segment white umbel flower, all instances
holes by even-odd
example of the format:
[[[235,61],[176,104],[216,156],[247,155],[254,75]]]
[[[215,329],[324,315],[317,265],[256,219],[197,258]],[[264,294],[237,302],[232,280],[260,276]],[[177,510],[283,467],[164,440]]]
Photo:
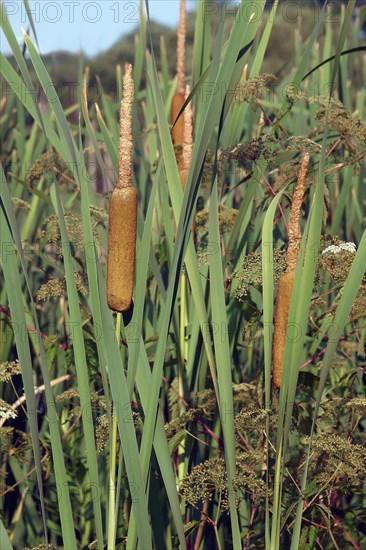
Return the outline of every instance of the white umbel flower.
[[[356,253],[356,246],[354,243],[350,242],[346,242],[339,245],[331,245],[322,251],[322,255],[331,253],[336,254],[340,253],[344,251],[352,253]]]

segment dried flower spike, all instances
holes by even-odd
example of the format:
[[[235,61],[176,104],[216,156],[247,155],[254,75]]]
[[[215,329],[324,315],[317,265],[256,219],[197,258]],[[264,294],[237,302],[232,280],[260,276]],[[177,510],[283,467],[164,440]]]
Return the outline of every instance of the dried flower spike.
[[[287,267],[285,272],[280,276],[277,289],[274,329],[273,354],[273,380],[275,387],[279,389],[281,387],[283,364],[283,360],[290,306],[295,276],[295,272],[301,241],[300,218],[300,214],[304,191],[306,176],[310,158],[307,152],[303,157],[301,164],[296,188],[294,194],[290,215],[288,235],[289,239],[287,254]]]
[[[301,165],[296,188],[294,193],[290,216],[288,232],[288,238],[289,240],[287,254],[287,272],[293,271],[295,270],[301,241],[301,233],[299,219],[300,221],[300,214],[303,198],[305,186],[305,181],[310,157],[307,152],[303,157]]]
[[[138,199],[136,190],[132,185],[132,152],[133,148],[132,135],[132,106],[134,95],[134,85],[132,77],[132,65],[126,64],[125,76],[123,86],[124,97],[121,104],[120,117],[120,132],[118,170],[118,183],[111,196],[109,210],[108,251],[107,280],[107,299],[109,308],[120,312],[128,310],[131,306],[134,283],[137,216]]]
[[[134,98],[134,84],[132,76],[132,64],[126,64],[125,73],[125,77],[123,83],[123,99],[121,103],[120,114],[120,136],[119,145],[118,168],[118,179],[117,188],[122,189],[122,188],[131,187],[132,173],[132,153],[133,149],[132,132],[132,106]]]

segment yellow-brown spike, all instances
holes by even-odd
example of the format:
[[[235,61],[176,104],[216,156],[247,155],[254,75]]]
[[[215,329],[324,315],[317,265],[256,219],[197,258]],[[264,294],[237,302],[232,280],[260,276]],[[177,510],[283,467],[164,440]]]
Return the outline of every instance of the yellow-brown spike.
[[[171,114],[171,124],[173,125],[185,101],[185,53],[186,31],[186,0],[180,0],[180,13],[177,37],[177,90],[172,99]],[[184,137],[184,112],[177,121],[172,130],[172,140],[174,145],[182,145]],[[181,159],[177,158],[178,165]]]
[[[134,98],[134,84],[132,76],[132,64],[126,64],[125,71],[125,75],[123,83],[123,99],[121,103],[120,114],[120,135],[118,157],[118,181],[117,186],[119,189],[132,186],[132,153],[133,149],[132,128],[132,106]]]
[[[192,158],[193,144],[193,117],[192,104],[193,103],[189,102],[186,107],[185,111],[184,124],[184,136],[181,160],[180,179],[183,191],[185,190],[186,184],[187,179]],[[186,88],[185,99],[186,101],[189,96],[190,92],[190,88],[187,84]],[[194,235],[195,227],[195,222],[193,218],[192,225],[192,235]]]
[[[289,241],[287,253],[287,267],[284,273],[280,277],[278,282],[276,299],[274,329],[273,350],[273,380],[275,387],[279,389],[281,386],[283,366],[283,361],[287,328],[296,268],[301,241],[300,216],[305,185],[305,181],[309,162],[309,154],[305,154],[302,160],[298,177],[296,188],[294,193],[290,216],[288,233]]]
[[[291,209],[288,230],[287,268],[287,272],[296,270],[297,260],[301,242],[300,217],[301,208],[305,187],[305,181],[309,163],[310,156],[307,152],[303,157],[301,164],[296,187],[294,193]]]
[[[184,114],[184,124],[183,143],[181,163],[180,177],[183,189],[184,191],[187,177],[189,169],[191,163],[193,147],[193,118],[192,105],[190,101],[186,107]],[[186,86],[185,100],[187,99],[190,93],[190,87]]]
[[[186,32],[186,0],[180,0],[180,13],[178,30],[177,41],[177,79],[178,83],[177,92],[184,96],[185,92],[185,54]]]

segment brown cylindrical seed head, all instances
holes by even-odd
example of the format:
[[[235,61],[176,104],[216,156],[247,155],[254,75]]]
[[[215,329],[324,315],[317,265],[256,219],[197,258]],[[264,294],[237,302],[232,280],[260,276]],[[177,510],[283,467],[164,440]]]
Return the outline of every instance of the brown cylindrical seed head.
[[[115,311],[122,312],[127,310],[131,307],[134,284],[135,262],[136,231],[137,223],[137,210],[138,200],[135,188],[131,187],[121,189],[117,188],[113,191],[110,199],[109,212],[108,249],[107,282],[107,299],[109,308]]]
[[[283,273],[279,279],[277,290],[275,313],[274,335],[273,348],[273,381],[276,388],[280,388],[281,386],[283,364],[283,360],[285,345],[290,306],[295,274],[294,270],[291,272]]]
[[[184,141],[184,113],[182,113],[180,117],[177,121],[175,125],[172,129],[172,138],[173,144],[178,144],[182,145]],[[176,92],[173,98],[171,108],[171,124],[175,124],[174,123],[180,111],[184,104],[185,100],[185,93]]]

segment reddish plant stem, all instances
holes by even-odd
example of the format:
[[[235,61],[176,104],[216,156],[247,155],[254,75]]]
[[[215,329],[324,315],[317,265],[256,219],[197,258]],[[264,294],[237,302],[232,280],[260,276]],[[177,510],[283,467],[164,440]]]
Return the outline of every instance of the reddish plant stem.
[[[199,550],[200,545],[201,545],[205,524],[207,520],[207,512],[209,503],[209,499],[205,499],[204,505],[202,510],[201,512],[201,516],[199,525],[196,538],[194,545],[194,550]]]
[[[273,196],[277,195],[266,177],[260,168],[258,164],[257,166],[258,170],[264,180],[269,188],[272,195]],[[286,228],[286,229],[288,233],[288,226],[284,213],[283,209],[280,203],[279,204],[278,206]]]

